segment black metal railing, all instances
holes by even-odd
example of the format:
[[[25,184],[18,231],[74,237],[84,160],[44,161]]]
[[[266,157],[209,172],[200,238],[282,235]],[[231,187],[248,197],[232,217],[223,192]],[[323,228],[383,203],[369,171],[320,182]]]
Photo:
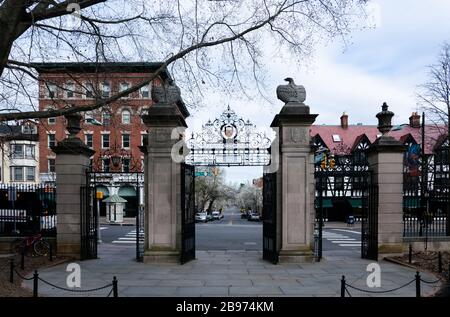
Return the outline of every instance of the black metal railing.
[[[408,286],[415,282],[415,297],[422,297],[421,288],[421,283],[430,284],[435,284],[443,281],[443,278],[439,278],[433,281],[428,281],[421,278],[419,271],[417,271],[413,279],[402,285],[388,290],[375,290],[363,289],[347,283],[346,279],[344,274],[340,281],[340,298],[349,297],[353,297],[350,290],[364,293],[369,294],[379,294],[381,295],[395,292]],[[450,280],[450,277],[447,278]]]
[[[38,272],[39,271],[35,270],[32,277],[28,277],[24,276],[23,267],[19,268],[23,271],[21,272],[17,269],[13,259],[10,259],[9,263],[8,263],[0,269],[0,273],[4,272],[4,269],[9,266],[9,271],[7,272],[9,275],[9,282],[14,284],[14,278],[16,275],[21,279],[25,281],[33,281],[33,297],[39,297],[39,282],[49,286],[60,291],[82,294],[92,293],[100,291],[107,289],[111,289],[105,297],[118,297],[118,279],[114,275],[112,282],[102,286],[89,289],[73,288],[61,287],[40,277]]]
[[[0,236],[26,236],[39,233],[47,237],[52,237],[56,236],[56,224],[57,220],[56,207],[56,189],[54,185],[42,184],[0,184]]]

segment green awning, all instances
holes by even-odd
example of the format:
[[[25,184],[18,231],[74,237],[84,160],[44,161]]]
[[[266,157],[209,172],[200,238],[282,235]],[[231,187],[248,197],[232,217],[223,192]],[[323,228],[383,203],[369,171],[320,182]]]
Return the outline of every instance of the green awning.
[[[333,207],[333,205],[331,199],[332,198],[323,198],[322,201],[322,207],[325,208],[329,208]],[[316,208],[320,207],[319,206],[319,201],[320,200],[316,199]]]
[[[362,206],[362,199],[360,198],[352,198],[348,199],[350,203],[353,208],[361,208]]]
[[[105,186],[99,185],[101,186],[97,186],[96,189],[97,192],[101,192],[103,193],[103,197],[109,196],[109,191],[107,187]]]
[[[120,188],[118,192],[118,195],[122,197],[134,197],[136,196],[136,192],[134,188],[130,186],[124,186]]]
[[[421,204],[420,199],[420,197],[404,197],[403,200],[403,207],[408,208],[420,208]]]

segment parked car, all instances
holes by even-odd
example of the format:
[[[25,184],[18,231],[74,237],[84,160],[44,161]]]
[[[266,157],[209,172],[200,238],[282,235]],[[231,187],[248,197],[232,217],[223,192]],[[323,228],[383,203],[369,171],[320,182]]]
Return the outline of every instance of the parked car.
[[[250,213],[247,219],[249,220],[247,221],[260,221],[261,219],[260,220],[260,215],[257,213],[254,212]]]
[[[200,212],[195,215],[195,221],[198,222],[202,222],[206,223],[208,221],[207,217],[207,213],[205,212]]]
[[[248,215],[246,212],[241,212],[241,219],[247,219]]]
[[[206,212],[207,214],[207,221],[212,221],[213,219],[214,221],[213,216],[211,212]]]
[[[218,211],[213,211],[212,214],[213,219],[215,220],[219,220],[225,217],[224,216],[224,215]]]

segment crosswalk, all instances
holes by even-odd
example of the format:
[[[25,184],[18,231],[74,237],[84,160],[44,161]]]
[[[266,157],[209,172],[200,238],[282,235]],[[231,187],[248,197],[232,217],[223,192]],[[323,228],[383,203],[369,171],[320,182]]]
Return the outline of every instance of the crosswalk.
[[[322,235],[324,239],[328,240],[328,241],[341,247],[361,247],[361,243],[360,239],[350,237],[350,236],[343,233],[339,233],[342,232],[351,232],[355,234],[358,234],[358,232],[347,230],[339,230],[340,232],[336,232],[339,229],[332,229],[328,230],[324,230]],[[337,230],[335,231],[330,231],[332,230]]]
[[[113,240],[112,243],[117,244],[136,244],[136,230],[132,230],[123,236],[118,238],[117,240]],[[140,241],[144,242],[144,231],[142,230],[140,230],[139,237]]]

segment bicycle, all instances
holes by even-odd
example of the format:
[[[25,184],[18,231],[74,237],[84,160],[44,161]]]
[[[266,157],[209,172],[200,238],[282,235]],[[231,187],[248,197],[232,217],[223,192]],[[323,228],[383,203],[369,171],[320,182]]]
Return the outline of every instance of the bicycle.
[[[42,238],[42,234],[39,233],[34,235],[26,237],[22,239],[17,239],[14,243],[13,249],[15,253],[19,253],[19,254],[23,251],[26,255],[30,255],[31,250],[31,256],[35,255],[40,256],[44,256],[49,254],[50,250],[50,245],[47,241]]]

